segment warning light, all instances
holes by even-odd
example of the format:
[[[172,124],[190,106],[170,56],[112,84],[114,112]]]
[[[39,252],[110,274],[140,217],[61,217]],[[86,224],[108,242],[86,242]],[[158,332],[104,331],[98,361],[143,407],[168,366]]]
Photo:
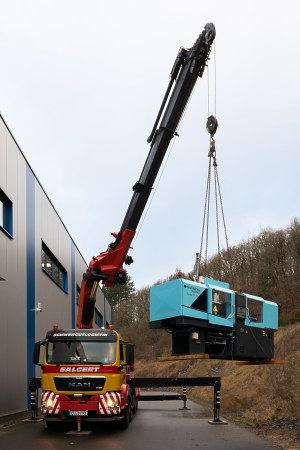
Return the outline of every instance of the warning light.
[[[59,329],[58,325],[54,324],[56,325],[53,325],[53,330],[58,330]]]
[[[113,330],[114,329],[113,325],[108,325],[108,329]]]
[[[183,274],[182,272],[178,272],[177,274],[178,278],[182,278]]]

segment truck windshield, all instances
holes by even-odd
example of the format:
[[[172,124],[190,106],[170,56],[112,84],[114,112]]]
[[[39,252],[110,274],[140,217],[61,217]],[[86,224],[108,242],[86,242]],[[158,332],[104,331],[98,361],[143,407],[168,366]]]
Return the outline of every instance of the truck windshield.
[[[59,364],[63,363],[68,364],[88,364],[92,363],[99,364],[114,364],[116,357],[116,342],[102,342],[80,341],[57,341],[55,342],[48,342],[47,347],[47,363],[54,364]]]

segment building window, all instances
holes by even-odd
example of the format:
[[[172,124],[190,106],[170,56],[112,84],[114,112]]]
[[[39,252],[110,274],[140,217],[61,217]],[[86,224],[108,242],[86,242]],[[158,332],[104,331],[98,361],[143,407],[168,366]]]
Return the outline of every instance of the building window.
[[[9,237],[13,237],[13,210],[12,203],[4,192],[0,189],[0,229],[6,233]]]
[[[103,327],[103,318],[102,314],[97,310],[99,309],[95,309],[95,321],[96,325],[100,326],[98,327]]]
[[[45,244],[46,243],[42,242],[42,270],[62,289],[67,293],[68,291],[68,287],[67,272],[57,259]]]
[[[77,306],[79,305],[80,291],[81,289],[79,285],[77,283],[76,285],[76,302]]]

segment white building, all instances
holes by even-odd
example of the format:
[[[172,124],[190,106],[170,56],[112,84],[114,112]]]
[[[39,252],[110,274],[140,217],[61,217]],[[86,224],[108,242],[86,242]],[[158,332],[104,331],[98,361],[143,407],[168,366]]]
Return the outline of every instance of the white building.
[[[40,371],[32,364],[33,343],[44,338],[47,331],[57,324],[62,328],[74,328],[76,323],[77,303],[83,273],[86,269],[87,265],[80,252],[7,126],[4,120],[0,115],[0,315],[1,319],[0,334],[0,385],[2,386],[0,398],[0,416],[26,410],[29,406],[29,396],[28,387],[29,377],[40,376]],[[97,295],[95,321],[97,326],[105,326],[111,322],[111,307],[100,289]]]

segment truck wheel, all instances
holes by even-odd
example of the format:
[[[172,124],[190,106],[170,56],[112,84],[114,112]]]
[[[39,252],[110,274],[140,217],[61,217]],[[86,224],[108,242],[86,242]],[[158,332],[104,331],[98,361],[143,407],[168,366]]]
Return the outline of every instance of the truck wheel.
[[[130,419],[130,413],[129,408],[130,410],[129,404],[125,409],[124,411],[125,415],[119,422],[118,424],[120,429],[127,429],[129,427]]]
[[[135,396],[134,395],[133,402],[133,413],[135,414],[138,409],[138,398]]]
[[[56,422],[52,421],[45,420],[46,425],[49,429],[53,429],[57,427],[58,425]]]
[[[129,410],[129,422],[131,422],[133,417],[134,409],[134,400],[132,394],[129,398],[128,404]]]

